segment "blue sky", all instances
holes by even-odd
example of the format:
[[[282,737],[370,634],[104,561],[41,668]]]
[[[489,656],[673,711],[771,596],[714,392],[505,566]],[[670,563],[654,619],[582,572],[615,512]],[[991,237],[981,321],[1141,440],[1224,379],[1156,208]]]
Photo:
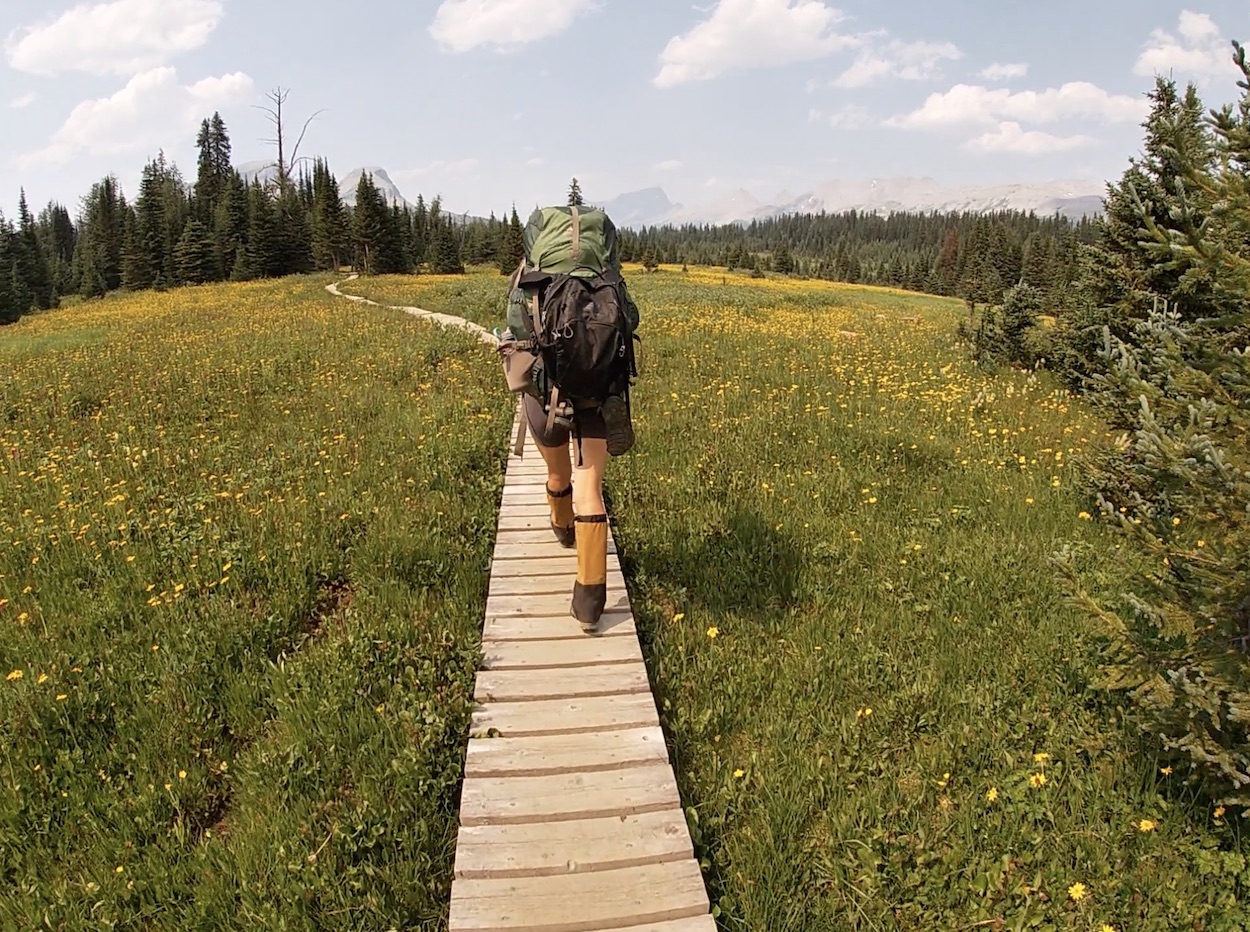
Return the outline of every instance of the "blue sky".
[[[383,165],[407,197],[440,194],[450,209],[481,214],[561,200],[574,174],[592,200],[655,184],[686,205],[714,201],[741,187],[765,201],[831,180],[924,175],[949,184],[1116,178],[1140,146],[1144,97],[1158,71],[1198,83],[1209,106],[1231,101],[1237,93],[1229,39],[1250,40],[1250,5],[1241,0],[1172,3],[1159,0],[829,0],[705,0],[699,5],[668,0],[356,0],[347,4],[325,0],[3,0],[0,19],[4,64],[0,71],[0,209],[11,216],[22,184],[35,207],[55,198],[72,208],[95,180],[112,171],[132,195],[143,163],[162,149],[190,176],[194,175],[194,138],[200,120],[219,109],[231,134],[236,163],[271,157],[264,94],[278,85],[291,89],[287,106],[294,131],[314,110],[325,109],[309,128],[301,154],[326,156],[339,177],[362,165]]]

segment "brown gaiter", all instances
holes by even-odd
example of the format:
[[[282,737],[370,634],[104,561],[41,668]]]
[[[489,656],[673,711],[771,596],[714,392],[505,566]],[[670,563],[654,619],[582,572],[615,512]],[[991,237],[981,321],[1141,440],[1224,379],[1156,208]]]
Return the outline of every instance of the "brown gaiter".
[[[566,547],[573,547],[575,543],[574,514],[572,499],[572,485],[570,484],[563,492],[553,493],[548,487],[546,490],[547,500],[551,513],[551,523],[552,529],[560,543]]]
[[[572,597],[571,613],[587,632],[594,631],[606,604],[607,514],[576,516],[575,529],[578,569]]]

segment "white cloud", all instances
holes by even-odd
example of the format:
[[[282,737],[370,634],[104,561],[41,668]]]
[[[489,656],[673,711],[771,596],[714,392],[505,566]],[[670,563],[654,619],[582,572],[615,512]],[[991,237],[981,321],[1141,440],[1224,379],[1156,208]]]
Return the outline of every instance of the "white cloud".
[[[115,0],[105,3],[83,3],[48,21],[11,32],[4,45],[10,66],[18,70],[41,75],[54,75],[74,70],[100,75],[111,74],[130,76],[165,63],[178,54],[198,48],[206,42],[224,13],[221,0]]]
[[[832,113],[826,113],[813,107],[809,112],[809,122],[819,122],[824,123],[836,129],[852,130],[861,128],[870,122],[870,114],[866,108],[856,105],[847,105]]]
[[[110,97],[84,101],[76,106],[45,148],[20,156],[17,163],[23,167],[65,163],[79,153],[112,154],[171,146],[180,136],[192,138],[197,125],[215,110],[250,99],[254,93],[253,79],[241,72],[206,78],[191,85],[179,85],[175,68],[166,66],[137,74],[120,90]]]
[[[1161,29],[1153,30],[1133,69],[1134,74],[1143,76],[1164,75],[1177,72],[1195,76],[1202,82],[1218,78],[1232,77],[1238,73],[1232,61],[1232,45],[1223,39],[1219,29],[1209,15],[1183,10],[1178,19],[1179,38]]]
[[[9,100],[9,107],[15,109],[22,109],[27,107],[34,103],[38,98],[37,94],[33,92],[29,92]]]
[[[660,55],[660,69],[652,81],[659,88],[669,88],[686,82],[712,79],[725,72],[737,68],[775,67],[794,62],[811,60],[861,44],[858,38],[837,33],[834,28],[843,15],[819,0],[719,0],[710,15],[688,32],[670,39]]]
[[[1071,118],[1090,118],[1112,123],[1138,122],[1148,113],[1148,103],[1145,99],[1127,95],[1113,95],[1089,82],[1069,82],[1056,89],[1013,92],[1006,89],[989,89],[983,86],[958,84],[946,92],[931,94],[920,108],[908,114],[891,118],[886,125],[910,128],[927,128],[966,124],[988,124],[1010,119],[1046,123]]]
[[[1029,67],[1027,63],[1006,64],[1002,63],[992,63],[980,72],[978,76],[991,81],[999,81],[1025,77]]]
[[[880,78],[892,77],[908,80],[929,80],[939,76],[942,61],[962,59],[962,52],[950,42],[908,41],[895,39],[888,42],[864,49],[854,63],[833,82],[834,86],[842,88],[853,88],[865,86]]]
[[[655,169],[659,171],[673,171],[681,169],[684,166],[682,160],[672,159],[662,161],[655,165]]]
[[[494,45],[498,51],[515,51],[527,43],[555,36],[569,28],[578,17],[594,7],[595,0],[442,0],[427,31],[446,50],[457,53],[469,51],[479,46]]]
[[[1018,122],[1001,122],[997,130],[986,133],[967,142],[963,148],[984,153],[1005,153],[1031,155],[1041,155],[1067,151],[1095,144],[1095,140],[1083,135],[1060,136],[1038,131],[1024,131]]]

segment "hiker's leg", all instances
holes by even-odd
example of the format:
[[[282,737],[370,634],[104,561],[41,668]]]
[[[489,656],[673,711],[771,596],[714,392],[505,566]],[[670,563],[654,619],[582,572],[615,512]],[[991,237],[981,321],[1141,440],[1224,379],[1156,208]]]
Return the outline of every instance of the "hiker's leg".
[[[574,489],[576,516],[577,573],[572,599],[571,611],[586,632],[594,632],[606,604],[607,518],[603,494],[603,478],[608,457],[606,437],[583,437],[581,441],[581,462],[574,467]]]
[[[575,542],[574,520],[572,489],[572,467],[569,449],[569,431],[555,424],[550,434],[546,433],[546,415],[537,399],[527,395],[523,399],[525,414],[536,445],[547,467],[546,496],[551,515],[551,526],[558,540],[566,547],[572,547]]]

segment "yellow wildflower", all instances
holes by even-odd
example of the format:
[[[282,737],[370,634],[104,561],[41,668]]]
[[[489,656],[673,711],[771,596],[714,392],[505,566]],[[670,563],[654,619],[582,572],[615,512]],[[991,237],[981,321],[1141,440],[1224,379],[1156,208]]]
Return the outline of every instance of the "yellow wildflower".
[[[707,629],[706,633],[708,638],[714,638],[718,636],[719,630],[717,626],[712,626]]]
[[[745,771],[741,769],[736,769],[733,773],[734,778],[741,778],[745,775]]]
[[[23,671],[20,669],[15,669],[6,676],[6,681],[15,681],[21,679],[23,676]]]
[[[672,621],[675,623],[682,621],[685,617],[685,613],[680,612],[673,615]]]
[[[986,793],[986,800],[991,803],[997,801],[999,794],[996,787],[991,786]]]
[[[1082,882],[1077,882],[1068,887],[1068,894],[1071,899],[1078,902],[1088,896],[1088,889]]]
[[[1152,831],[1156,828],[1157,824],[1156,820],[1146,819],[1141,819],[1137,825],[1140,832],[1145,833]]]
[[[1038,788],[1043,786],[1047,783],[1047,779],[1044,773],[1034,773],[1029,777],[1030,786],[1034,788]]]

